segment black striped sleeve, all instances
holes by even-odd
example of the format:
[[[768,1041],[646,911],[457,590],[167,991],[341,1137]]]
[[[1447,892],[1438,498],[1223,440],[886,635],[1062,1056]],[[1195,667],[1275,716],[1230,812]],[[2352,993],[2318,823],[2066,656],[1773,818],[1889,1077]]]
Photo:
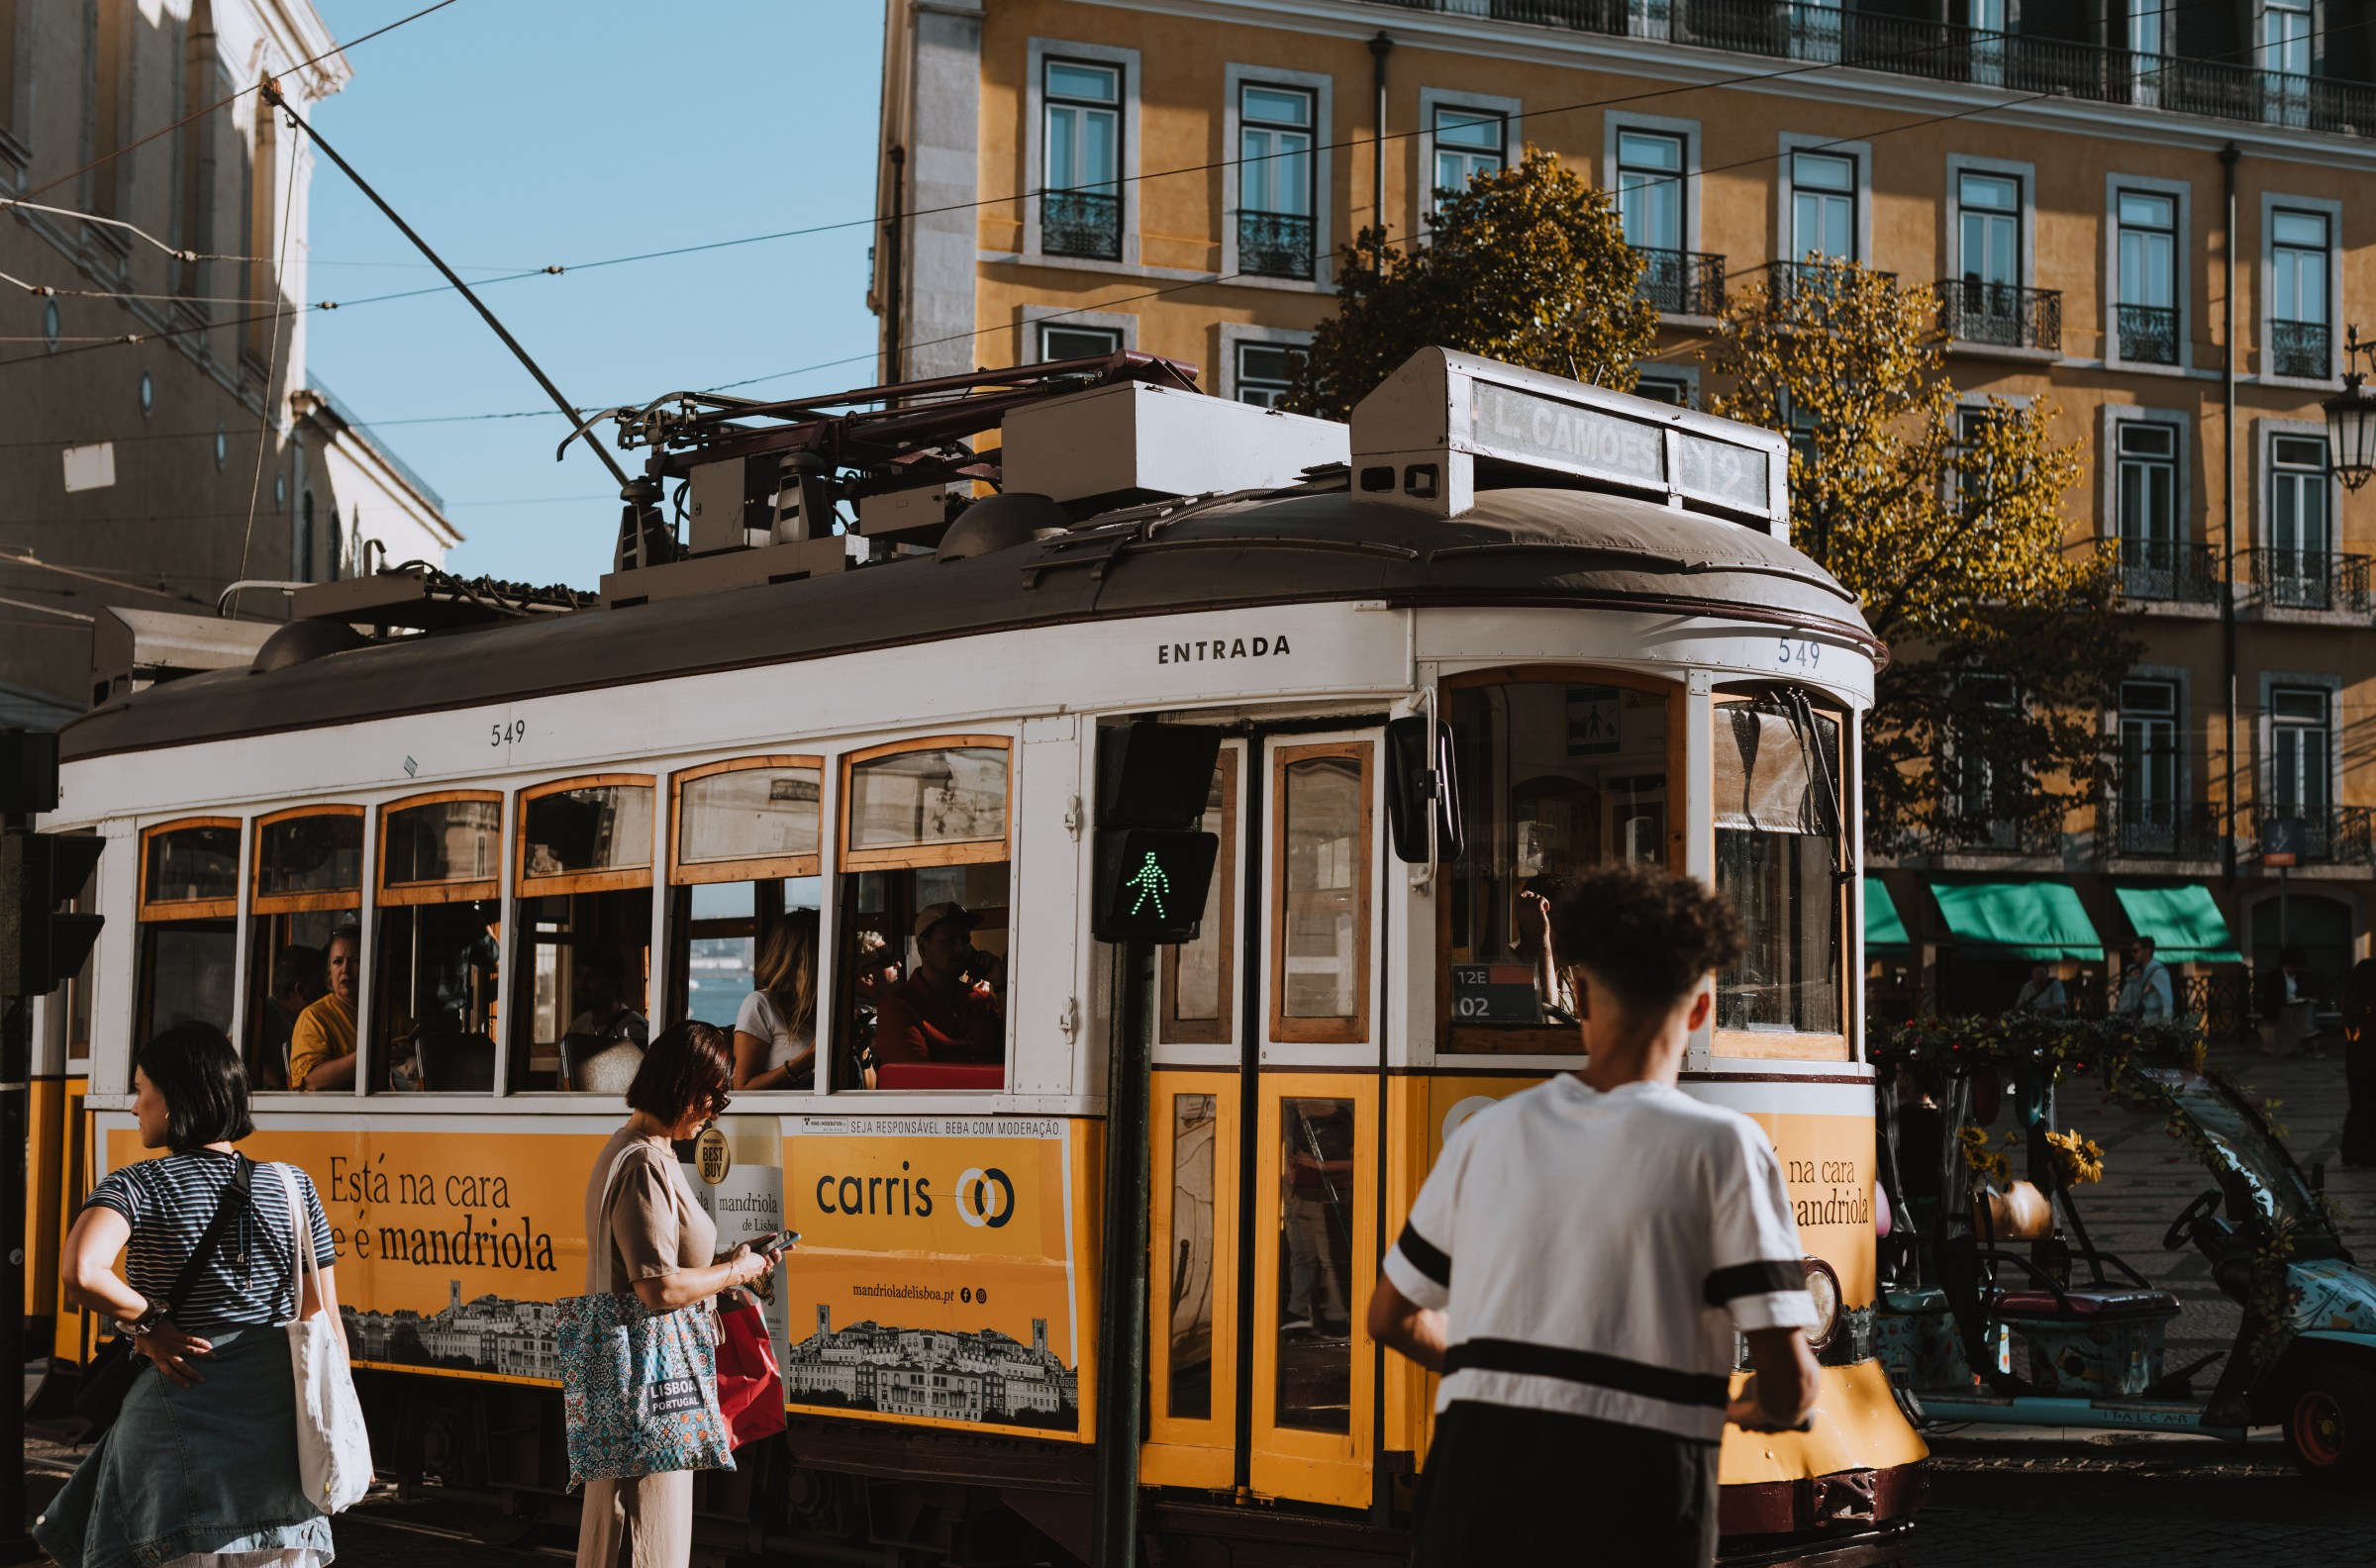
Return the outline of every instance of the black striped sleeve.
[[[1411,1224],[1407,1223],[1396,1244],[1398,1251],[1411,1267],[1440,1288],[1448,1289],[1451,1267],[1451,1257],[1426,1238]]]
[[[1722,1307],[1740,1297],[1802,1290],[1806,1288],[1805,1267],[1800,1261],[1768,1261],[1736,1264],[1712,1271],[1705,1280],[1703,1290],[1705,1301],[1712,1307]]]
[[[1447,1378],[1462,1371],[1504,1373],[1555,1379],[1692,1407],[1723,1409],[1726,1404],[1729,1384],[1724,1376],[1692,1372],[1585,1350],[1505,1339],[1469,1339],[1446,1348],[1442,1371]]]

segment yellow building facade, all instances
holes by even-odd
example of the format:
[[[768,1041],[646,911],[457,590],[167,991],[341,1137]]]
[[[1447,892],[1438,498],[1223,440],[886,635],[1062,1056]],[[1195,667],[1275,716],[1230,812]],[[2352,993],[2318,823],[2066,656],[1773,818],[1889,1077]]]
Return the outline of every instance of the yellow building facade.
[[[2344,331],[2376,283],[2375,221],[2352,196],[2376,169],[2376,87],[2359,6],[2124,7],[2122,0],[1961,0],[1914,15],[1742,0],[903,0],[888,9],[875,281],[887,381],[1128,347],[1194,362],[1221,396],[1274,400],[1294,349],[1333,309],[1334,251],[1367,223],[1408,245],[1439,188],[1542,147],[1618,197],[1663,325],[1642,392],[1701,402],[1700,352],[1729,294],[1803,283],[1809,255],[1849,258],[1936,291],[1948,375],[1965,398],[2048,399],[2086,473],[2067,501],[2071,548],[2116,550],[2145,651],[2132,671],[2106,671],[2104,807],[1947,841],[1898,842],[1867,827],[1910,942],[1882,958],[1875,1003],[1998,1009],[2011,1003],[2027,957],[1955,932],[1933,885],[2066,883],[2113,951],[2152,919],[2127,892],[2206,888],[2244,957],[2265,962],[2290,941],[2330,1004],[2375,916],[2376,777],[2365,738],[2376,691],[2376,495],[2353,498],[2329,473],[2321,402],[2341,387]],[[2171,953],[2219,1027],[2242,1024],[2243,974],[2200,929]],[[2299,820],[2298,861],[2282,891],[2263,850],[2290,842]],[[2112,983],[2103,963],[2072,963],[2083,996]]]

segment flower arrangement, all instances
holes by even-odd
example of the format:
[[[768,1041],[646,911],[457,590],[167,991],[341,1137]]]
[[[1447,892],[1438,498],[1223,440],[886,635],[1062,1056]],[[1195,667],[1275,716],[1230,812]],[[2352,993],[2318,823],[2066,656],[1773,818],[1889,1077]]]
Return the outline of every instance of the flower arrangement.
[[[1910,1066],[1930,1088],[1981,1065],[2005,1067],[2044,1066],[2051,1082],[2059,1082],[2067,1071],[2086,1072],[2092,1064],[2107,1068],[2134,1057],[2187,1066],[2199,1060],[2204,1025],[2201,1017],[2149,1022],[2129,1018],[2052,1019],[2030,1015],[1915,1019],[1877,1033],[1871,1042],[1872,1057],[1879,1063]]]
[[[1967,1124],[1958,1128],[1957,1137],[1967,1169],[1973,1176],[1997,1183],[2008,1182],[2012,1176],[2009,1156],[1994,1147],[1987,1129],[1973,1124]],[[2005,1136],[2008,1147],[2018,1142],[2018,1134],[2010,1132]]]
[[[2096,1142],[2083,1136],[2075,1128],[2062,1132],[2048,1130],[2043,1133],[2061,1185],[2065,1188],[2102,1181],[2104,1173],[2104,1152]]]

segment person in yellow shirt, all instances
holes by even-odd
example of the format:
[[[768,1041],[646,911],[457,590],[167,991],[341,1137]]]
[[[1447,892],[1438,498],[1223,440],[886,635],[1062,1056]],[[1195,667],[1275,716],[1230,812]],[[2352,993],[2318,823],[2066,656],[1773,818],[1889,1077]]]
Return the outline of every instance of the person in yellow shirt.
[[[359,970],[359,931],[346,926],[333,933],[325,952],[330,989],[299,1016],[292,1031],[289,1064],[290,1087],[307,1092],[352,1087],[356,1065],[357,1033],[354,1006]]]

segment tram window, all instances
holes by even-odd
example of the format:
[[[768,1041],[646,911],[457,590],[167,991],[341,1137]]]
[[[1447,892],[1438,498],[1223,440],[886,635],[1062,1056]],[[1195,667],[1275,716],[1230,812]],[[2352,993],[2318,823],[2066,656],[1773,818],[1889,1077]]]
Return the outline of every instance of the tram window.
[[[1352,1279],[1357,1146],[1353,1101],[1340,1099],[1290,1099],[1281,1104],[1283,1212],[1279,1247],[1275,1422],[1278,1426],[1340,1433],[1348,1432],[1352,1377],[1348,1286]]]
[[[240,825],[228,819],[162,825],[144,834],[135,1028],[136,1045],[178,1024],[197,1020],[230,1031],[235,1004]]]
[[[66,979],[62,1004],[65,1024],[65,1053],[70,1072],[78,1064],[86,1071],[90,1054],[92,1008],[97,949],[95,945],[76,974]],[[66,907],[74,913],[93,913],[99,910],[98,873],[95,867]]]
[[[1717,1026],[1720,1030],[1835,1035],[1841,1033],[1840,973],[1843,898],[1836,870],[1841,862],[1839,723],[1787,697],[1768,697],[1719,706],[1714,727],[1714,814],[1717,889],[1739,913],[1744,938],[1741,958],[1718,979]]]
[[[373,940],[371,1088],[445,1093],[492,1093],[501,960],[500,845],[502,802],[490,794],[456,794],[394,803],[380,815],[380,868]]]
[[[1669,859],[1669,695],[1660,691],[1607,684],[1584,672],[1561,672],[1537,678],[1499,679],[1457,686],[1446,695],[1462,800],[1465,849],[1449,869],[1445,916],[1447,1049],[1573,1054],[1581,1051],[1572,979],[1549,957],[1548,903],[1586,867],[1618,861]]]
[[[668,922],[668,1016],[696,1019],[750,1038],[737,1041],[737,1090],[811,1089],[815,1081],[816,1003],[821,962],[821,760],[813,757],[762,757],[714,764],[675,775]]]
[[[1164,947],[1159,1038],[1165,1043],[1222,1043],[1235,1039],[1235,989],[1238,783],[1240,748],[1226,743],[1218,755],[1207,806],[1197,827],[1218,835],[1221,846],[1196,939]]]
[[[1000,1088],[1004,1086],[1010,881],[1008,834],[1010,772],[1006,739],[992,736],[891,745],[844,759],[836,1029],[839,1086],[895,1089]]]
[[[1275,754],[1274,798],[1280,803],[1274,843],[1271,1025],[1274,1039],[1353,1043],[1367,1038],[1371,858],[1371,745],[1366,741],[1281,747]]]
[[[514,961],[517,967],[510,1040],[511,1088],[620,1095],[635,1075],[650,1031],[648,1022],[653,789],[647,778],[611,777],[541,786],[522,795]]]
[[[291,1035],[299,1015],[331,991],[327,949],[334,931],[357,924],[360,910],[362,827],[361,808],[306,809],[262,819],[255,827],[253,883],[248,928],[247,998],[247,1063],[251,1083],[267,1090],[292,1088],[288,1070]]]
[[[1173,1420],[1210,1420],[1213,1402],[1213,1335],[1215,1248],[1216,1097],[1209,1094],[1180,1094],[1172,1096],[1172,1156],[1171,1256],[1169,1264],[1169,1381],[1165,1414]]]

